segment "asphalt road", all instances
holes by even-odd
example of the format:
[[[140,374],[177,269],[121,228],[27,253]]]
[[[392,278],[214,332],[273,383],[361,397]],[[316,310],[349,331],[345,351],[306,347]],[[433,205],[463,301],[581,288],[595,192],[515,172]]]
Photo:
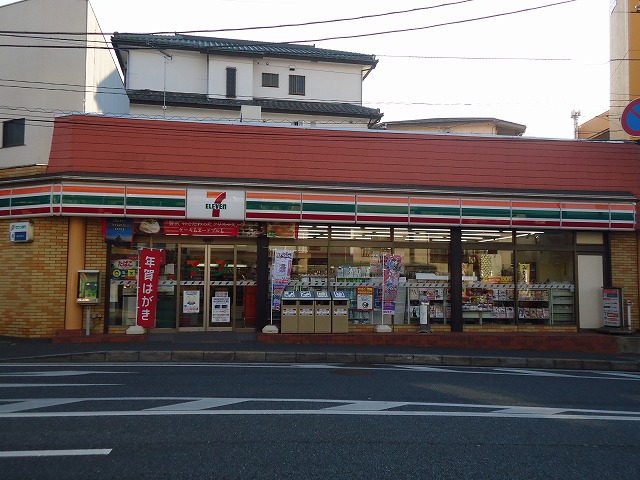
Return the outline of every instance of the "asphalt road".
[[[90,364],[0,364],[0,476],[7,479],[146,478],[264,478],[383,479],[448,478],[533,479],[640,478],[640,373],[417,366],[343,367],[334,365]]]

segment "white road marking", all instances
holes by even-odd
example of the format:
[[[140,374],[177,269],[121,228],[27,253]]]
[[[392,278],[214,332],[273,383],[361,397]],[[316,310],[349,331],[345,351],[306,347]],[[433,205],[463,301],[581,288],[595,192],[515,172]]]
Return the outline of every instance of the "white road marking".
[[[39,387],[79,387],[102,386],[120,386],[124,384],[68,384],[64,383],[60,384],[50,384],[46,383],[36,384],[27,384],[17,383],[1,384],[0,382],[0,388],[16,388]]]
[[[348,404],[325,408],[322,410],[329,411],[361,411],[359,412],[368,411],[381,411],[404,406],[408,404],[407,402],[395,402],[373,401],[357,401],[359,402],[348,403]]]
[[[33,399],[31,400],[26,400],[18,402],[6,404],[0,404],[0,413],[17,412],[53,406],[68,404],[77,402],[77,399]]]
[[[640,411],[599,410],[534,406],[412,402],[397,402],[321,399],[258,398],[144,397],[106,398],[42,399],[20,399],[6,400],[5,411],[0,411],[0,419],[11,418],[100,417],[134,416],[191,415],[334,415],[409,416],[512,418],[526,419],[627,421],[640,422]],[[103,402],[124,402],[141,401],[140,409],[135,410],[91,411],[92,402],[101,402],[100,407],[104,408]],[[37,408],[52,407],[76,402],[88,410],[37,412]],[[301,408],[273,409],[270,405],[287,403],[289,407],[298,403]],[[149,402],[173,402],[177,403],[155,408],[148,408]],[[244,402],[251,403],[252,409],[241,409]],[[237,409],[228,409],[220,408],[229,405],[236,405]],[[33,411],[27,412],[21,411],[20,405]]]
[[[62,370],[58,371],[28,372],[20,372],[0,373],[0,377],[56,377],[73,376],[95,374],[126,374],[134,372],[114,371],[93,371],[89,370],[85,371],[75,370]]]
[[[14,451],[0,451],[0,458],[30,457],[59,456],[76,456],[99,455],[109,455],[113,449],[72,449],[70,450],[36,450]]]

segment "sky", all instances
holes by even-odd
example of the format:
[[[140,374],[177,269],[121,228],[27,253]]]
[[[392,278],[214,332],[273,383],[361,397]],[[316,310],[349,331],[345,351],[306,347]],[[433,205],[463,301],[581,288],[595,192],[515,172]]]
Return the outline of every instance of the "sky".
[[[318,47],[376,55],[380,62],[363,83],[363,105],[381,109],[384,121],[447,117],[489,117],[526,125],[526,136],[554,138],[574,138],[572,110],[581,111],[580,123],[608,111],[609,104],[609,0],[405,0],[394,2],[378,0],[325,0],[318,2],[291,0],[90,0],[103,32],[137,33],[204,31],[193,34],[249,40],[310,43]],[[412,9],[411,12],[312,25],[264,29],[250,28],[379,15]],[[238,31],[213,31],[232,28]]]

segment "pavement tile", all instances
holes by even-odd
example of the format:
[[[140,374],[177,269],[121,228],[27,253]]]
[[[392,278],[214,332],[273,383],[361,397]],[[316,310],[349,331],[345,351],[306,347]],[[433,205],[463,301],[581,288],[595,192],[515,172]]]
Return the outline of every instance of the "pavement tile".
[[[172,358],[172,351],[139,351],[139,361],[144,362],[170,362]]]
[[[414,364],[414,356],[406,354],[384,354],[384,363],[389,364]]]
[[[92,353],[80,353],[71,355],[71,362],[105,362],[106,355],[105,352],[96,352]]]
[[[414,365],[420,365],[435,366],[442,365],[443,361],[443,357],[441,355],[423,354],[415,354],[414,357]]]
[[[527,358],[511,357],[500,357],[499,360],[498,366],[508,368],[527,368]]]
[[[471,357],[471,366],[486,367],[495,367],[499,366],[499,357],[487,357],[481,356],[483,357]]]
[[[203,354],[203,361],[208,362],[230,362],[234,361],[235,355],[235,351],[204,351]]]
[[[199,362],[203,361],[203,351],[173,351],[171,357],[171,361],[182,362]]]
[[[264,363],[266,358],[266,352],[252,351],[236,351],[235,354],[234,361],[241,363]]]
[[[139,358],[139,352],[135,351],[130,352],[126,351],[107,351],[106,354],[105,361],[110,362],[137,362]]]
[[[295,363],[296,359],[296,352],[266,352],[265,359],[266,363]]]

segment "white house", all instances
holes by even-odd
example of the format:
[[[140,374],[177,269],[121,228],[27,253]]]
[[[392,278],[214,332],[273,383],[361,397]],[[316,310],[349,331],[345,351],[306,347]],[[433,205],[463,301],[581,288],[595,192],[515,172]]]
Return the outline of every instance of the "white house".
[[[160,35],[116,33],[111,39],[119,60],[131,104],[130,114],[154,117],[240,121],[254,121],[300,125],[327,125],[366,128],[378,122],[382,116],[379,110],[362,106],[362,82],[377,64],[377,59],[371,55],[316,48],[312,46],[283,43],[272,43],[182,35]]]
[[[0,151],[0,169],[46,165],[48,161],[55,116],[72,112],[122,114],[128,113],[128,99],[115,61],[88,0],[23,0],[0,7],[0,30],[4,32],[0,54],[2,77],[0,81],[0,117],[2,141]]]

